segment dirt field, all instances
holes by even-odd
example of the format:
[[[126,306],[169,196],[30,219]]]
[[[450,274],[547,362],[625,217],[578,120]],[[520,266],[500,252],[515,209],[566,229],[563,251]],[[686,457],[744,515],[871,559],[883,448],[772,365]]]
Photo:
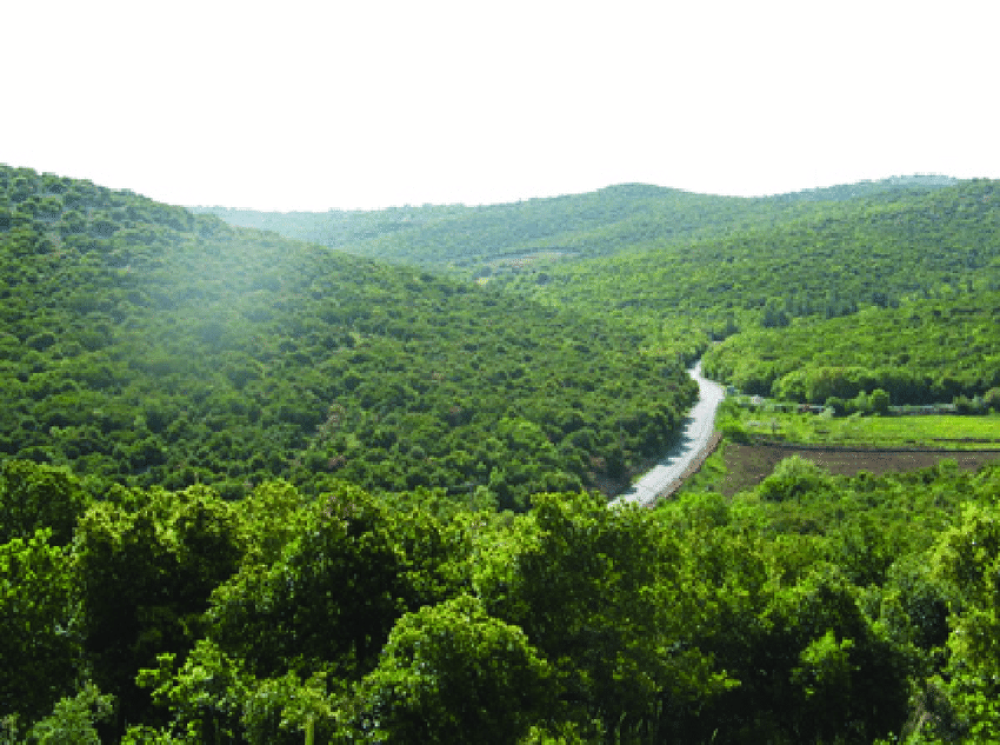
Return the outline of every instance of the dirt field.
[[[1000,459],[1000,450],[964,451],[943,450],[937,451],[892,450],[819,448],[805,448],[792,445],[743,445],[729,443],[724,453],[728,474],[721,485],[722,493],[729,496],[755,485],[768,476],[782,459],[796,454],[817,463],[833,474],[842,475],[853,475],[863,470],[878,475],[883,473],[916,470],[934,465],[942,459],[954,459],[962,469],[975,469],[985,463]]]

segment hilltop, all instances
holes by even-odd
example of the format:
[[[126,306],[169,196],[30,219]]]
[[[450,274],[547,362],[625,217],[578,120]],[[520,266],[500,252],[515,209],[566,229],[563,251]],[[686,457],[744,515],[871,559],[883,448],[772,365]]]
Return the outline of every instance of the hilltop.
[[[588,193],[485,206],[443,205],[403,206],[380,211],[262,212],[215,207],[194,207],[193,212],[216,215],[232,225],[272,230],[293,238],[307,240],[368,257],[467,276],[484,277],[554,260],[577,260],[643,248],[656,248],[768,226],[816,212],[816,205],[898,194],[923,194],[958,183],[946,177],[916,176],[895,178],[759,198],[724,197],[642,184],[620,184]]]
[[[637,184],[610,187],[592,193],[485,207],[413,207],[374,213],[253,213],[213,210],[227,220],[259,225],[324,244],[343,252],[465,276],[551,306],[600,315],[633,328],[656,347],[702,336],[725,338],[739,330],[787,326],[796,319],[844,317],[868,307],[891,308],[907,300],[935,297],[970,287],[989,290],[997,281],[996,264],[1000,215],[994,182],[982,180],[962,182],[945,177],[916,175],[759,198],[717,197]]]

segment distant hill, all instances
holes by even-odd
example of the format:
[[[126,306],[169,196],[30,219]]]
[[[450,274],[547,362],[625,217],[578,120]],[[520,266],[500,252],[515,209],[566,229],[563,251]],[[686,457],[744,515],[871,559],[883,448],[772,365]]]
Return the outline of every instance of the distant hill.
[[[913,175],[909,176],[896,176],[874,181],[866,181],[805,190],[775,196],[771,199],[791,201],[844,201],[873,196],[887,192],[918,189],[935,189],[957,185],[961,180],[943,175]]]
[[[264,479],[283,477],[307,484],[323,478],[345,479],[377,491],[434,487],[508,507],[522,507],[531,492],[619,485],[639,462],[662,450],[673,438],[694,390],[682,367],[693,349],[643,349],[642,337],[593,317],[563,311],[409,268],[392,267],[262,231],[234,228],[215,217],[157,203],[138,195],[24,169],[0,169],[0,454],[71,467],[98,480],[179,488],[197,482],[214,484],[232,497]]]
[[[195,207],[194,212],[213,214],[234,225],[265,229],[376,259],[481,277],[556,260],[577,260],[643,248],[654,248],[768,226],[816,212],[815,204],[900,192],[925,194],[955,183],[952,178],[915,176],[753,199],[707,195],[641,184],[616,185],[590,193],[487,206],[408,206],[373,212],[278,213]]]
[[[891,307],[912,296],[929,297],[948,287],[988,287],[1000,280],[1000,190],[997,182],[981,180],[936,188],[899,188],[852,199],[814,202],[806,210],[787,219],[718,236],[683,242],[670,241],[577,261],[541,263],[496,279],[511,291],[557,305],[588,308],[607,317],[621,315],[654,327],[666,320],[682,318],[701,323],[716,336],[726,336],[740,329],[788,325],[795,317],[839,317],[869,306]]]
[[[335,240],[323,232],[322,219],[333,225],[334,216],[298,214],[292,217],[241,213],[241,219],[264,221],[274,230],[311,229],[310,238],[345,251],[476,277],[482,283],[552,306],[599,316],[631,329],[652,350],[764,328],[781,329],[813,320],[847,317],[867,308],[890,309],[910,300],[989,290],[1000,285],[1000,191],[992,180],[961,181],[941,176],[909,176],[752,199],[708,196],[636,184],[611,187],[592,193],[487,207],[425,207],[338,216],[342,228]],[[740,346],[743,365],[754,365],[755,351],[750,343]],[[844,335],[850,323],[824,327]],[[979,389],[970,382],[959,389]]]

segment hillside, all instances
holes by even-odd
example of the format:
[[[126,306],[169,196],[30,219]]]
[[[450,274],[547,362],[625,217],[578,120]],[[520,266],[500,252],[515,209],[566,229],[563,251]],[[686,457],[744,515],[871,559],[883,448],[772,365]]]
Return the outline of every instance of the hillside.
[[[382,491],[430,487],[519,509],[532,492],[625,484],[630,470],[669,443],[694,392],[675,348],[638,352],[640,338],[608,323],[405,268],[395,268],[259,231],[235,229],[215,218],[77,181],[3,167],[0,171],[0,350],[0,453],[73,468],[78,473],[135,485],[181,488],[197,482],[214,484],[236,497],[263,480],[281,476],[305,483],[332,476]]]
[[[272,230],[297,239],[307,240],[372,258],[476,277],[487,277],[550,262],[569,262],[643,248],[655,248],[769,226],[816,212],[819,204],[900,194],[926,194],[956,182],[943,177],[905,177],[754,199],[708,195],[640,184],[617,185],[589,193],[523,201],[516,203],[470,207],[462,205],[398,207],[376,212],[271,213],[221,208],[194,208],[194,212],[214,214],[232,225]]]
[[[943,177],[926,176],[890,179],[753,199],[701,195],[642,185],[621,185],[586,194],[484,207],[406,207],[375,213],[255,213],[216,209],[215,213],[229,221],[260,226],[323,243],[341,251],[465,275],[546,304],[599,314],[627,324],[657,347],[708,332],[717,338],[758,326],[784,326],[797,317],[837,317],[871,306],[893,306],[912,296],[929,297],[970,281],[982,288],[993,282],[998,216],[992,181],[960,182]]]
[[[1000,384],[1000,332],[997,327],[1000,292],[971,285],[957,285],[935,299],[913,299],[893,308],[870,307],[852,317],[805,321],[780,329],[756,329],[737,334],[707,352],[704,365],[717,378],[750,393],[822,404],[830,397],[850,399],[879,388],[889,393],[893,403],[906,404],[950,402],[957,397],[971,399],[989,394],[989,406],[994,404]]]
[[[848,315],[863,307],[896,305],[910,297],[932,297],[970,286],[989,289],[1000,281],[1000,192],[993,181],[974,181],[927,191],[899,190],[856,199],[817,203],[812,214],[792,218],[772,226],[733,232],[725,236],[679,244],[663,242],[659,248],[621,252],[611,256],[535,267],[501,282],[511,291],[557,305],[587,307],[606,315],[646,319],[652,328],[664,319],[693,318],[721,337],[742,328],[786,326],[795,317]]]

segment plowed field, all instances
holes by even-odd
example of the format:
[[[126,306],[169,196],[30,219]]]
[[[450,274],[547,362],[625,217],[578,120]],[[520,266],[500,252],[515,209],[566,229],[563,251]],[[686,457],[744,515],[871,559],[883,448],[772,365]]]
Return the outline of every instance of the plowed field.
[[[1000,459],[1000,450],[971,451],[967,450],[905,450],[849,448],[819,448],[790,445],[743,445],[728,442],[725,451],[725,460],[728,473],[721,485],[721,492],[728,496],[752,487],[768,476],[782,459],[797,455],[815,462],[836,475],[853,475],[863,470],[877,475],[889,472],[910,471],[932,466],[944,459],[955,460],[961,469],[976,469],[984,463]]]

